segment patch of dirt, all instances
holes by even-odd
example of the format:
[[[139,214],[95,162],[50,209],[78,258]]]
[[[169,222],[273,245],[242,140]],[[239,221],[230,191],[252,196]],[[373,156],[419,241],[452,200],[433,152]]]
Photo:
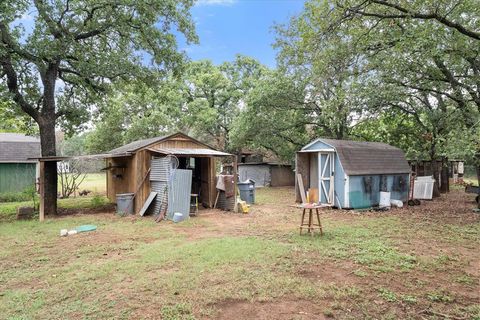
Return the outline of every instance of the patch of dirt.
[[[419,206],[407,206],[401,209],[395,209],[391,211],[394,214],[405,215],[409,215],[419,220],[418,222],[427,221],[451,223],[462,225],[474,223],[480,221],[480,214],[472,211],[476,207],[475,196],[474,194],[465,193],[463,190],[451,190],[449,193],[443,194],[439,197],[432,200],[422,200]]]
[[[312,281],[324,284],[330,284],[332,283],[340,286],[351,285],[361,282],[359,277],[355,276],[353,273],[359,267],[350,261],[342,261],[341,264],[332,262],[327,260],[325,260],[319,263],[313,264],[296,263],[295,268],[295,272],[298,276],[306,278]]]
[[[321,304],[322,303],[289,297],[285,297],[274,301],[258,302],[250,302],[243,300],[228,299],[215,304],[215,308],[219,310],[219,311],[215,318],[220,320],[241,319],[270,319],[274,320],[291,319],[328,319],[324,313],[327,308]]]

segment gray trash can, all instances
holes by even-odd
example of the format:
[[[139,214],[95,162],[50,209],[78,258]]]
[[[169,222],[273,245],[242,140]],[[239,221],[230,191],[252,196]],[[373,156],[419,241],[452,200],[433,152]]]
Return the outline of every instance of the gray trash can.
[[[250,179],[249,180],[242,182],[238,182],[238,187],[240,194],[240,198],[244,201],[249,204],[254,204],[255,202],[255,181],[254,181]]]
[[[133,201],[134,193],[125,193],[123,194],[116,194],[116,213],[123,216],[128,214],[132,214],[134,213],[133,209],[134,209]]]

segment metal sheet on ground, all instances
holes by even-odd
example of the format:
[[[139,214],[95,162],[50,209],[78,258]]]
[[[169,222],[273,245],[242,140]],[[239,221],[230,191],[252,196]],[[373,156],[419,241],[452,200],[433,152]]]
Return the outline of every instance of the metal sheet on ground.
[[[185,170],[177,169],[174,173],[169,187],[168,198],[167,218],[171,220],[174,213],[178,212],[184,215],[188,216],[190,211],[190,201],[192,178],[192,170]]]
[[[143,216],[147,210],[150,206],[153,201],[156,197],[157,196],[157,192],[151,192],[149,196],[145,202],[141,210],[140,211],[140,216]]]

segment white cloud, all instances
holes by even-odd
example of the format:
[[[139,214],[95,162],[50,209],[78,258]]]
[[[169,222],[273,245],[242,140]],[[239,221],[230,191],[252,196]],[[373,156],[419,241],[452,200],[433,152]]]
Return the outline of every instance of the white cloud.
[[[235,4],[238,1],[236,0],[197,0],[195,4],[195,5],[200,6],[218,5],[222,5],[226,6]]]

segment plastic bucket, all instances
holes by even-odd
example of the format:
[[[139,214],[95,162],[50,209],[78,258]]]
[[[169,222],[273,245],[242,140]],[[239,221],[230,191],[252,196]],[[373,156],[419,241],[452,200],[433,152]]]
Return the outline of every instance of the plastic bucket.
[[[382,208],[386,207],[390,207],[391,203],[391,196],[390,192],[382,192],[381,190],[380,195],[380,200],[379,207]]]
[[[127,193],[123,194],[117,194],[116,196],[116,200],[117,204],[116,209],[117,214],[122,215],[133,214],[134,212],[133,203],[134,193]]]
[[[173,219],[172,217],[173,222],[177,223],[182,221],[186,219],[186,218],[182,213],[176,212],[175,214],[174,212]]]

